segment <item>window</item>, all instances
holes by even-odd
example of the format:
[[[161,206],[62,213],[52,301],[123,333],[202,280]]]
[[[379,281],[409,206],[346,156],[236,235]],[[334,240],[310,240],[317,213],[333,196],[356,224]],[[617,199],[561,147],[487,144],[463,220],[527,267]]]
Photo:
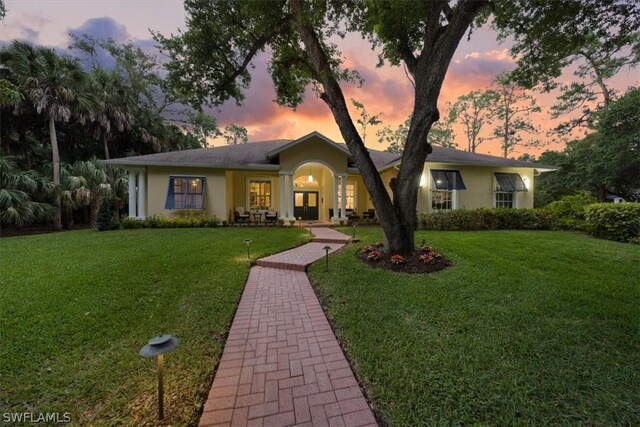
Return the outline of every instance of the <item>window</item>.
[[[204,209],[204,201],[205,177],[180,177],[170,176],[167,196],[165,205],[165,209]]]
[[[345,208],[347,209],[356,210],[356,196],[355,183],[351,182],[346,182],[346,203]],[[340,190],[338,193],[338,207],[341,208],[342,206],[342,193]]]
[[[515,208],[515,192],[528,191],[524,182],[518,173],[510,173],[496,172],[494,173],[496,180],[496,186],[494,199],[494,204],[496,208]]]
[[[453,208],[453,191],[433,190],[431,194],[432,198],[431,197],[432,202],[431,204],[432,210],[449,210]]]
[[[249,210],[261,210],[268,209],[271,205],[271,180],[249,180]]]
[[[495,208],[512,208],[514,207],[513,203],[514,199],[514,192],[495,191]]]
[[[450,210],[454,208],[454,200],[456,196],[455,191],[460,190],[466,190],[466,188],[459,171],[457,170],[430,169],[432,180],[431,203],[431,210]]]

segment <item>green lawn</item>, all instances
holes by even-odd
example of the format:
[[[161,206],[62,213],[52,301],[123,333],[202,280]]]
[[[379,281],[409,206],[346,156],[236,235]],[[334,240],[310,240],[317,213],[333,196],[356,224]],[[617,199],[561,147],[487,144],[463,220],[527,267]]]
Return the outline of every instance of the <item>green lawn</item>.
[[[136,230],[106,232],[84,231],[0,239],[0,412],[68,412],[76,425],[131,425],[156,424],[156,382],[154,361],[139,357],[138,350],[151,337],[164,333],[174,334],[182,340],[180,348],[165,357],[166,419],[174,425],[194,424],[208,390],[232,316],[242,291],[248,268],[244,238],[252,238],[252,257],[262,256],[299,244],[308,236],[303,229],[220,228],[214,229]]]
[[[358,237],[363,240],[333,256],[328,274],[320,262],[310,268],[311,279],[322,297],[347,352],[376,409],[391,426],[442,425],[528,425],[532,424],[573,425],[640,425],[640,247],[559,232],[496,231],[490,232],[417,232],[416,242],[423,238],[451,260],[454,266],[436,274],[418,276],[388,272],[362,265],[354,256],[357,248],[382,238],[378,228],[358,227]]]

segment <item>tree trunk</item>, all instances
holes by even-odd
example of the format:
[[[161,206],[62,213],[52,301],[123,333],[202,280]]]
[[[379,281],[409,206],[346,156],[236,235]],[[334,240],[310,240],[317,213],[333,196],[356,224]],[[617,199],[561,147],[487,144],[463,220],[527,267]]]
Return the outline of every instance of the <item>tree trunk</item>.
[[[53,182],[55,186],[54,201],[55,212],[54,213],[54,229],[58,230],[62,230],[62,209],[60,189],[60,161],[55,124],[53,117],[49,117],[49,131],[52,153]]]
[[[23,153],[27,170],[31,170],[31,161],[29,151],[29,147],[30,149],[26,136],[26,129],[24,125],[20,125],[19,132],[19,140],[21,144],[23,149]]]
[[[109,150],[107,138],[106,134],[103,134],[103,143],[105,156],[105,160],[109,160],[110,159],[110,155]]]
[[[397,177],[392,180],[393,202],[389,196],[378,171],[353,123],[340,86],[321,43],[312,25],[307,20],[303,0],[295,0],[290,4],[295,17],[294,24],[315,72],[314,78],[323,85],[320,97],[329,107],[360,172],[377,212],[383,231],[386,250],[392,254],[407,254],[414,250],[414,232],[417,222],[416,211],[419,182],[427,155],[431,152],[431,145],[427,143],[427,136],[432,124],[438,120],[437,100],[450,62],[461,39],[477,14],[488,2],[482,1],[458,3],[456,14],[452,15],[446,28],[439,25],[442,3],[431,2],[432,16],[425,30],[425,44],[418,58],[409,53],[405,62],[415,82],[415,93],[414,112]]]

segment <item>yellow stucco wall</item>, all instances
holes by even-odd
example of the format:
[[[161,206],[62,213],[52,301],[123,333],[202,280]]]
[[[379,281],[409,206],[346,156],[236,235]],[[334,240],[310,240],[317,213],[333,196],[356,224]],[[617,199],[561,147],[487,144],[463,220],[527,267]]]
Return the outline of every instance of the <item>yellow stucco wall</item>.
[[[429,192],[432,188],[432,181],[430,173],[430,169],[436,169],[459,170],[467,190],[458,190],[458,208],[463,209],[486,208],[492,208],[494,205],[494,194],[495,184],[494,172],[518,173],[523,180],[528,179],[529,185],[529,192],[516,192],[515,205],[516,208],[533,208],[534,191],[533,186],[533,168],[499,168],[475,166],[460,166],[448,164],[441,164],[427,163],[423,171],[426,185],[420,189],[418,201],[418,212],[425,212],[430,210],[429,201]]]
[[[147,167],[147,215],[161,214],[168,217],[173,216],[177,211],[164,210],[170,176],[202,176],[206,178],[205,211],[207,215],[213,215],[232,221],[233,209],[238,206],[248,207],[248,180],[253,179],[269,179],[272,183],[272,207],[281,212],[280,176],[278,172],[270,171],[225,170],[198,168],[163,167]],[[333,208],[333,186],[334,176],[331,168],[340,174],[347,173],[347,158],[345,153],[331,147],[318,138],[312,138],[279,154],[282,171],[291,172],[295,168],[294,178],[309,176],[310,172],[319,183],[319,187],[309,187],[303,183],[293,189],[319,191],[319,221],[330,221],[329,210]],[[533,186],[533,168],[499,168],[427,163],[423,170],[425,185],[419,189],[417,209],[419,213],[430,211],[430,191],[432,186],[430,169],[446,169],[459,170],[466,186],[466,190],[458,191],[457,207],[469,209],[485,207],[493,207],[495,183],[494,172],[516,172],[529,184],[529,191],[516,193],[515,208],[532,208],[534,195]],[[373,207],[361,176],[356,174],[348,174],[347,182],[356,184],[356,210],[361,213]],[[381,172],[381,177],[389,193],[389,181],[398,173],[394,167]]]
[[[171,217],[182,210],[168,210],[164,209],[168,188],[170,176],[183,176],[206,177],[205,196],[205,213],[210,216],[215,215],[220,218],[226,218],[225,209],[226,192],[225,177],[225,171],[219,170],[200,168],[161,167],[147,167],[147,215],[163,215],[166,217]]]

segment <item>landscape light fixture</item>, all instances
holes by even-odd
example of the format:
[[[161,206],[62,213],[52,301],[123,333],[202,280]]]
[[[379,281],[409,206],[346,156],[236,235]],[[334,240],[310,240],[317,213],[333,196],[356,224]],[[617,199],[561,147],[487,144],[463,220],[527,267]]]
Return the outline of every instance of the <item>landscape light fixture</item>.
[[[147,358],[157,356],[158,378],[158,410],[159,420],[163,420],[164,416],[163,393],[163,354],[174,350],[178,347],[180,343],[179,339],[170,335],[162,335],[150,339],[146,345],[141,348],[139,352],[140,356]]]
[[[356,230],[357,224],[354,220],[353,227],[353,236],[352,240],[355,241],[356,239]]]
[[[309,231],[309,239],[312,239],[313,238],[312,229],[312,224],[314,223],[310,222],[308,223]]]
[[[327,245],[322,249],[325,250],[325,271],[327,272],[329,271],[328,262],[329,257],[328,259],[329,250],[333,249],[330,247],[332,246]]]
[[[244,243],[246,244],[247,248],[247,259],[250,259],[250,245],[252,241],[251,239],[247,238],[248,239],[244,239]]]

